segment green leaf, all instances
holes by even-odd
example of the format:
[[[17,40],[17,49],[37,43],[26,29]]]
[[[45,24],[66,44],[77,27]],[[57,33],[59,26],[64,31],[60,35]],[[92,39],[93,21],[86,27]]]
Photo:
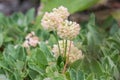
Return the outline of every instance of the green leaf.
[[[115,21],[113,17],[112,16],[108,16],[104,21],[102,25],[100,26],[104,29],[107,29],[111,27],[111,26]]]
[[[37,75],[37,77],[33,80],[44,80],[42,76],[41,75]]]
[[[9,48],[8,48],[4,51],[3,58],[4,58],[5,63],[7,63],[8,66],[9,66],[9,68],[13,70],[15,66],[14,65],[15,65],[15,57],[14,54],[16,53],[13,47],[12,47],[12,45],[9,45]],[[11,47],[10,47],[11,46]]]
[[[88,25],[95,26],[95,15],[92,13],[90,16],[89,20]]]
[[[30,69],[31,70],[35,72],[33,73],[36,73],[37,75],[37,73],[41,75],[44,75],[45,71],[45,68],[44,70],[45,66],[37,65],[33,63],[29,62],[28,65]],[[31,77],[33,77],[32,75]],[[31,73],[30,74],[31,76]]]
[[[80,60],[78,60],[74,62],[69,66],[72,68],[76,70],[78,70],[79,69],[81,64],[82,64],[82,61]]]
[[[58,8],[57,7],[62,5],[68,8],[68,10],[72,13],[76,12],[77,11],[81,11],[86,9],[92,6],[98,2],[100,0],[45,0],[47,1],[42,0],[44,7],[43,8],[43,12],[46,11],[50,11],[54,8]]]
[[[114,76],[116,80],[119,80],[120,79],[120,75],[119,77],[120,73],[117,67],[118,66],[114,66],[113,71],[114,69],[113,73],[113,77]]]
[[[89,74],[86,80],[94,80],[94,74],[92,73],[90,74]]]
[[[65,62],[64,61],[64,60],[62,56],[59,56],[57,60],[57,64],[60,68],[61,67],[61,63]]]
[[[1,74],[0,75],[0,80],[10,80],[5,76],[7,75]]]
[[[37,75],[38,76],[39,75],[39,79],[41,77],[42,79],[42,76],[41,75],[37,74],[39,73],[31,69],[29,69],[29,75],[32,80],[34,80],[34,79],[38,80]],[[37,79],[36,79],[36,78],[37,78]]]
[[[70,72],[70,76],[71,80],[77,80],[76,77],[76,71],[73,69],[71,69]]]
[[[70,69],[69,73],[70,71],[70,76],[71,80],[84,80],[84,75],[82,71],[78,70]]]
[[[15,80],[22,80],[23,79],[19,72],[17,71],[18,70],[14,71],[13,75],[14,73]]]
[[[13,58],[15,60],[20,60],[24,61],[26,58],[26,53],[23,47],[22,47],[18,45],[16,49],[15,48],[13,45],[8,45],[5,51],[6,55],[11,56],[11,58]]]
[[[62,75],[57,76],[59,77],[54,77],[53,80],[66,80],[64,76]]]
[[[46,57],[47,60],[49,61],[53,61],[54,60],[53,53],[50,51],[45,43],[41,42],[40,44],[40,48],[42,52],[43,52]]]
[[[77,79],[75,80],[84,80],[84,76],[83,72],[79,70],[77,73],[77,77],[76,75]]]
[[[109,57],[111,56],[107,56],[107,58],[109,65],[111,69],[115,66],[114,61]]]
[[[39,49],[37,49],[36,56],[37,63],[39,64],[39,63],[44,65],[48,65],[47,57],[46,57],[45,53],[44,53]]]
[[[92,60],[90,64],[91,64],[90,67],[92,71],[93,72],[97,75],[99,75],[99,76],[103,74],[103,69],[101,64],[99,64],[101,63],[95,60]]]
[[[30,69],[40,74],[40,75],[44,75],[46,67],[47,67],[48,63],[46,57],[43,52],[39,49],[38,48],[34,50],[33,50],[30,56],[26,57],[28,58],[28,65]]]
[[[2,46],[3,42],[3,35],[0,31],[0,48]]]
[[[56,75],[53,73],[57,73],[56,76],[59,76],[57,75],[58,73],[56,65],[51,65],[47,67],[46,70],[47,76],[52,77]]]
[[[113,21],[115,22],[113,23],[111,28],[110,31],[111,36],[112,35],[118,31],[119,29],[119,24],[118,26],[117,22]]]
[[[21,61],[25,61],[26,59],[27,54],[24,48],[18,45],[16,51],[16,56],[15,54],[16,58],[17,59]]]
[[[3,13],[0,13],[0,25],[3,21],[3,20],[5,17]]]
[[[71,80],[70,77],[70,75],[68,71],[65,73],[67,80]]]
[[[48,31],[47,31],[42,28],[40,29],[37,30],[37,35],[40,37],[41,41],[45,41],[49,39],[50,35]],[[40,25],[38,25],[39,27],[40,28]],[[40,24],[40,19],[39,22]]]
[[[97,52],[96,49],[98,49],[101,42],[102,42],[102,38],[100,34],[96,25],[95,24],[95,15],[93,14],[91,14],[90,19],[87,25],[87,29],[88,31],[86,35],[87,41],[87,46],[90,54],[91,52],[92,54]]]
[[[47,43],[51,46],[53,46],[53,44],[57,43],[54,35],[50,35],[50,37],[48,41],[50,43]]]
[[[21,72],[24,67],[24,62],[22,61],[17,60],[15,64],[16,69]]]
[[[4,68],[2,69],[12,73],[13,72],[9,69],[11,68],[8,68],[8,64],[6,63],[5,62],[5,61],[0,61],[0,68]]]
[[[27,21],[29,23],[33,21],[34,19],[35,14],[34,16],[35,13],[35,9],[33,8],[31,9],[26,13]]]

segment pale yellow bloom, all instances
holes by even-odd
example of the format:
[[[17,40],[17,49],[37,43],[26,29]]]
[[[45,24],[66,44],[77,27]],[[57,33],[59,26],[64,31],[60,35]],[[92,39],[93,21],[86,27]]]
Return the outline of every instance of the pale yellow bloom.
[[[69,17],[69,13],[67,9],[68,8],[66,8],[62,6],[58,7],[60,8],[55,8],[51,11],[53,12],[48,13],[48,12],[45,13],[41,21],[41,26],[42,24],[43,28],[51,31],[52,30],[58,30],[56,29],[60,26],[59,25],[63,23],[66,18],[67,20],[68,15]]]
[[[39,38],[36,36],[34,32],[32,32],[28,34],[25,39],[26,39],[23,44],[23,47],[29,48],[31,46],[36,47],[39,42]]]
[[[75,60],[83,59],[84,58],[84,54],[83,56],[81,49],[80,51],[77,47],[73,47],[75,48],[72,48],[71,53],[72,53],[74,54],[69,54],[69,61],[72,62],[77,61]]]
[[[36,35],[35,34],[33,31],[31,33],[27,34],[28,35],[24,38],[27,39],[28,39]]]
[[[68,54],[69,59],[69,62],[73,62],[79,59],[82,59],[84,57],[81,50],[80,50],[76,47],[74,45],[73,41],[71,41],[67,40],[67,44],[66,57]],[[62,55],[66,54],[65,53],[65,44],[66,46],[65,41],[61,40],[62,41],[59,41],[61,54]],[[59,55],[59,50],[58,45],[54,44],[56,45],[53,45],[53,47],[52,52],[53,52],[55,57],[57,58]],[[71,46],[70,44],[71,42]],[[69,51],[70,51],[70,52],[69,53]]]
[[[66,19],[67,19],[70,14],[68,11],[68,9],[63,6],[61,6],[57,8],[53,8],[53,13],[58,14],[61,18],[65,20]]]
[[[29,38],[29,42],[30,46],[36,47],[39,42],[39,38],[36,36]]]
[[[23,47],[28,48],[30,47],[29,42],[30,41],[25,40],[23,44]]]
[[[59,25],[63,22],[63,19],[57,14],[51,13],[53,12],[50,13],[46,12],[41,21],[41,26],[42,24],[43,28],[51,31],[52,30],[56,30]]]
[[[79,33],[80,29],[80,25],[75,22],[70,21],[66,20],[65,19],[65,23],[64,21],[59,27],[58,26],[57,33],[60,37],[60,38],[70,40],[74,39]]]

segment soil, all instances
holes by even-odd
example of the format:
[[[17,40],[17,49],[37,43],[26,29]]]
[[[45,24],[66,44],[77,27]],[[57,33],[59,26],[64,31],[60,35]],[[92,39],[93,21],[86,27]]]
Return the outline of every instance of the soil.
[[[6,15],[10,15],[14,13],[15,12],[19,12],[19,11],[24,13],[30,9],[31,8],[35,8],[37,10],[38,7],[40,3],[40,0],[0,0],[0,12],[4,13]]]

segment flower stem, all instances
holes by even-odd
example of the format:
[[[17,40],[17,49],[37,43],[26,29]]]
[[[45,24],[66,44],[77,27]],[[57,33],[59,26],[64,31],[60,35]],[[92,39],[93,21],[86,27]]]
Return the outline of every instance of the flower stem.
[[[58,45],[59,51],[59,56],[61,53],[59,41],[57,34],[58,33],[54,31],[54,35],[56,39]]]
[[[71,42],[70,40],[69,50],[67,55],[66,56],[66,60],[63,70],[62,74],[63,72],[64,74],[67,68],[67,66],[69,62],[69,56],[71,48]]]
[[[64,57],[66,57],[67,49],[67,40],[65,40],[65,51],[64,49],[65,53],[64,51]]]
[[[71,43],[73,42],[70,41],[69,49],[68,54],[68,58],[70,53],[71,47]]]

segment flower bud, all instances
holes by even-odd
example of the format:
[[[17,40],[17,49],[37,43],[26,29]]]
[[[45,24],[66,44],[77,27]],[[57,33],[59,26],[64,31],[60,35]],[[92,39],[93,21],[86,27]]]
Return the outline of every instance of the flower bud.
[[[33,32],[32,32],[28,34],[25,39],[26,39],[23,44],[23,47],[29,48],[31,46],[36,47],[39,42],[39,38],[37,36],[36,37],[34,32]]]
[[[75,22],[70,21],[66,20],[65,19],[65,23],[64,21],[59,27],[58,26],[57,33],[60,37],[60,38],[70,40],[74,39],[79,33],[80,29],[80,25]]]
[[[58,14],[61,18],[65,20],[66,19],[67,19],[70,14],[68,11],[68,9],[63,6],[61,6],[57,8],[53,8],[53,13]]]
[[[67,9],[68,8],[66,8],[62,6],[58,7],[60,8],[55,8],[51,11],[53,12],[48,13],[48,12],[45,13],[41,21],[41,25],[42,25],[44,29],[46,29],[50,31],[54,30],[58,30],[57,29],[59,26],[60,25],[64,22],[65,18],[66,20],[69,15],[69,13]]]
[[[66,57],[68,55],[69,58],[69,62],[73,62],[79,59],[81,59],[85,56],[82,54],[82,51],[78,49],[78,48],[74,46],[73,41],[71,41],[67,40],[67,45],[66,52]],[[61,54],[62,55],[64,55],[65,53],[65,45],[66,47],[65,41],[62,40],[60,41],[59,42]],[[59,50],[58,45],[54,44],[56,45],[53,45],[53,47],[52,52],[53,52],[55,57],[57,58],[59,55]]]

